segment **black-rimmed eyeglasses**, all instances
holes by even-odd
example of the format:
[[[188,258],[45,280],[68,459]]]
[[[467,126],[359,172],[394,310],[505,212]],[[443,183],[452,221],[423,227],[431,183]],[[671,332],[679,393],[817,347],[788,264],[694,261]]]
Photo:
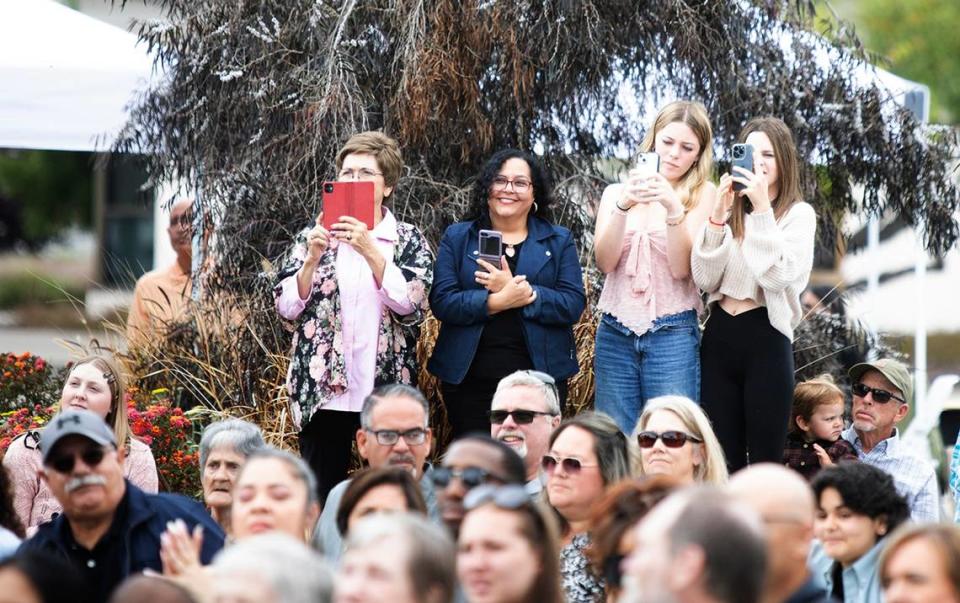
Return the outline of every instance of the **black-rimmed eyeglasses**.
[[[396,444],[402,436],[406,444],[411,446],[423,444],[426,440],[427,430],[423,428],[414,428],[405,431],[391,430],[374,430],[366,429],[366,431],[374,435],[378,444],[385,446],[392,446]]]

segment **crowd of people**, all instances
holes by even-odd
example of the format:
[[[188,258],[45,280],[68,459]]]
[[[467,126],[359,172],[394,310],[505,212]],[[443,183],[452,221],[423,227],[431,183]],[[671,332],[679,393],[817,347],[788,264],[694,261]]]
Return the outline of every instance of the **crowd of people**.
[[[597,211],[594,254],[605,281],[597,308],[594,411],[567,411],[568,379],[580,372],[573,328],[587,307],[578,252],[572,232],[551,222],[550,175],[532,153],[511,149],[497,152],[479,169],[470,219],[447,228],[435,257],[417,226],[399,220],[389,209],[404,167],[398,143],[378,131],[354,135],[336,157],[337,180],[373,182],[374,223],[321,214],[297,236],[278,273],[274,292],[277,312],[293,331],[287,382],[292,416],[299,430],[300,456],[267,445],[258,426],[235,418],[207,425],[199,442],[203,504],[176,493],[157,493],[157,468],[148,446],[131,435],[122,395],[124,376],[112,359],[98,356],[77,361],[64,383],[59,412],[46,427],[13,440],[0,470],[0,601],[177,601],[471,603],[715,602],[750,603],[960,601],[960,528],[946,521],[935,469],[901,441],[899,428],[912,405],[912,377],[904,364],[888,357],[848,366],[849,417],[843,388],[829,374],[795,384],[792,341],[813,259],[816,213],[800,196],[798,156],[789,129],[777,118],[748,121],[738,139],[753,148],[753,170],[738,166],[711,184],[713,139],[709,117],[701,104],[679,101],[662,108],[639,149],[658,158],[656,171],[631,170],[623,182],[607,186]],[[429,401],[416,386],[418,326],[430,310],[441,327],[427,368],[439,381],[452,441],[437,455]],[[481,259],[480,231],[499,232],[500,262]],[[175,204],[170,234],[184,240],[189,205]],[[150,321],[136,314],[136,337],[147,337]],[[348,474],[355,446],[365,467]]]

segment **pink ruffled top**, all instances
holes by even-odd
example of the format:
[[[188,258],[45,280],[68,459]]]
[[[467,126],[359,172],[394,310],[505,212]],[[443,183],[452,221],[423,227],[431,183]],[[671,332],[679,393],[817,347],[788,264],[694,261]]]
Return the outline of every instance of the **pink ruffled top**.
[[[610,315],[638,335],[642,335],[652,328],[654,322],[658,317],[671,315],[693,309],[699,313],[702,309],[702,301],[698,290],[691,277],[677,279],[672,276],[668,265],[666,230],[662,227],[653,231],[627,230],[624,235],[620,258],[615,270],[607,274],[598,304],[598,309]]]

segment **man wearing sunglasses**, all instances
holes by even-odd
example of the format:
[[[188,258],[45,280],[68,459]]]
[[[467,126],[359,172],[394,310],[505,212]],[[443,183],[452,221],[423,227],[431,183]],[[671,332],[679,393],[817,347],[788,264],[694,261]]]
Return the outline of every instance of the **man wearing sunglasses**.
[[[430,519],[438,520],[437,501],[432,481],[429,477],[433,469],[426,461],[432,445],[432,433],[429,427],[429,404],[421,392],[415,388],[402,384],[392,384],[379,387],[365,398],[360,415],[360,427],[355,436],[359,454],[372,468],[399,467],[408,471],[419,481]],[[349,478],[336,485],[328,495],[314,535],[315,543],[332,563],[336,563],[342,554],[342,540],[336,524],[336,515],[344,493],[350,482]]]
[[[561,420],[559,403],[553,379],[550,375],[536,371],[517,371],[499,381],[490,409],[491,437],[509,446],[523,459],[526,469],[527,491],[533,496],[542,491],[543,485],[540,479],[540,460],[548,450],[550,433],[559,425]]]
[[[147,569],[162,572],[159,543],[167,523],[175,519],[183,519],[191,530],[199,525],[204,532],[200,560],[207,565],[224,544],[223,532],[201,505],[182,496],[170,494],[148,495],[123,478],[123,449],[118,450],[112,430],[99,416],[87,410],[70,410],[55,416],[41,434],[39,445],[42,453],[43,465],[40,475],[63,508],[63,513],[52,521],[40,526],[36,535],[22,545],[20,550],[39,550],[65,559],[75,566],[87,585],[78,601],[106,601],[115,587],[127,577]]]
[[[437,490],[437,504],[441,519],[451,532],[452,536],[456,538],[465,513],[464,499],[469,491],[482,484],[504,485],[509,484],[524,484],[526,480],[526,471],[523,460],[508,446],[483,434],[478,433],[460,438],[451,444],[443,458],[441,467],[434,468],[431,478]]]
[[[907,415],[912,396],[912,382],[910,373],[906,366],[892,358],[854,365],[848,372],[852,384],[852,424],[841,436],[853,445],[860,460],[886,471],[894,478],[898,492],[906,498],[911,510],[912,520],[919,522],[937,522],[940,516],[938,486],[933,466],[901,444],[897,426]]]

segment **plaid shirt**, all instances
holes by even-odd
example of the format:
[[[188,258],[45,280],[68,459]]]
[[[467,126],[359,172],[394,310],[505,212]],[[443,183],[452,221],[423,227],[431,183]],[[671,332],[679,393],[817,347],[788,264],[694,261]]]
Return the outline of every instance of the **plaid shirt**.
[[[861,461],[882,469],[893,477],[898,492],[905,497],[910,508],[912,519],[919,523],[938,522],[940,517],[939,492],[935,472],[930,463],[915,455],[900,442],[898,431],[895,428],[892,436],[880,442],[868,452],[864,452],[860,438],[852,426],[844,431],[842,437],[853,445]]]
[[[802,433],[791,432],[788,434],[783,455],[783,462],[787,467],[800,473],[809,481],[821,468],[820,461],[812,445],[818,444],[823,448],[834,463],[844,460],[857,461],[858,456],[852,445],[841,437],[835,443],[827,440],[817,440],[811,443],[805,440]]]
[[[949,486],[953,494],[955,506],[954,522],[960,523],[960,434],[959,434],[951,456],[950,469]]]

